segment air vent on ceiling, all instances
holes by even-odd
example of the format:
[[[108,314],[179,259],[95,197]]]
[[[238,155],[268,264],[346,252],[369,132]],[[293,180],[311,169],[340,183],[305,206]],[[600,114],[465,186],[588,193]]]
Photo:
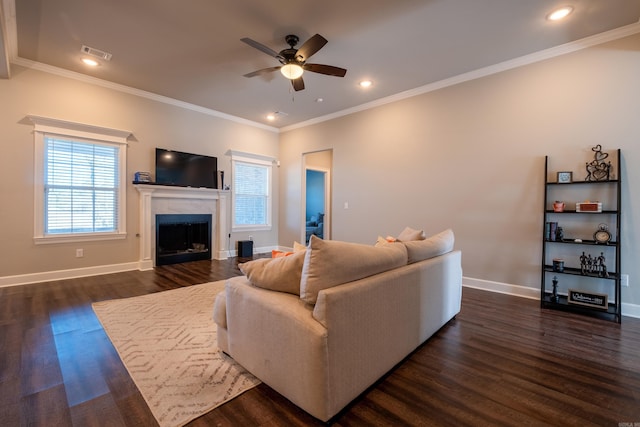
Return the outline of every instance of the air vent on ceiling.
[[[112,54],[101,50],[84,45],[83,45],[81,49],[82,52],[89,55],[108,61],[112,58]]]

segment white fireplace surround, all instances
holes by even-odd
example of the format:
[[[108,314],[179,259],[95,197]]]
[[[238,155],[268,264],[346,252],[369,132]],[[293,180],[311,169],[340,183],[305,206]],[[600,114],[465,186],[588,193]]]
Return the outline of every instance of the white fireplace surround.
[[[140,195],[139,211],[140,215],[140,249],[139,270],[150,270],[155,266],[156,214],[212,214],[211,259],[227,259],[228,248],[225,248],[226,237],[228,233],[227,218],[227,204],[229,191],[204,188],[181,187],[145,184],[134,184]]]

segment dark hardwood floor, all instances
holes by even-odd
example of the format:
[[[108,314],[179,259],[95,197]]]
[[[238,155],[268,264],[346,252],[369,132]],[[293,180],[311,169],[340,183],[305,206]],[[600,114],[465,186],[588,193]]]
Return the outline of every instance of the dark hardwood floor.
[[[640,319],[624,317],[621,325],[563,312],[541,310],[537,301],[464,288],[462,313],[331,421],[338,426],[382,425],[513,426],[615,426],[640,425]],[[91,302],[134,296],[223,279],[239,274],[237,257],[226,261],[204,261],[159,267],[149,272],[131,272],[13,287],[0,288],[0,426],[153,426],[157,424],[92,311]],[[262,383],[228,403],[191,422],[190,426],[240,426],[323,425]]]

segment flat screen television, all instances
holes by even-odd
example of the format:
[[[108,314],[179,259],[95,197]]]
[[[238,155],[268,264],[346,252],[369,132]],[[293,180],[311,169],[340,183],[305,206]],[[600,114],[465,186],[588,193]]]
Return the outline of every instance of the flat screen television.
[[[217,188],[217,158],[214,157],[156,148],[156,169],[155,184],[195,187]]]

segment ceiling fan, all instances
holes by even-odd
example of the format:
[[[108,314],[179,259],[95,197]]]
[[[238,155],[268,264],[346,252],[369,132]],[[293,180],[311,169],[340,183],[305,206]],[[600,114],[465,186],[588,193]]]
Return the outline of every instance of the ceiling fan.
[[[323,47],[328,42],[322,35],[316,34],[309,39],[298,49],[293,48],[298,44],[299,37],[295,35],[286,35],[285,40],[290,47],[277,52],[266,46],[249,38],[242,38],[241,41],[277,59],[283,65],[265,68],[243,75],[248,78],[279,70],[287,78],[291,80],[294,90],[299,91],[305,88],[302,77],[303,71],[308,71],[333,76],[344,77],[347,70],[342,68],[328,65],[307,63],[306,61]]]

